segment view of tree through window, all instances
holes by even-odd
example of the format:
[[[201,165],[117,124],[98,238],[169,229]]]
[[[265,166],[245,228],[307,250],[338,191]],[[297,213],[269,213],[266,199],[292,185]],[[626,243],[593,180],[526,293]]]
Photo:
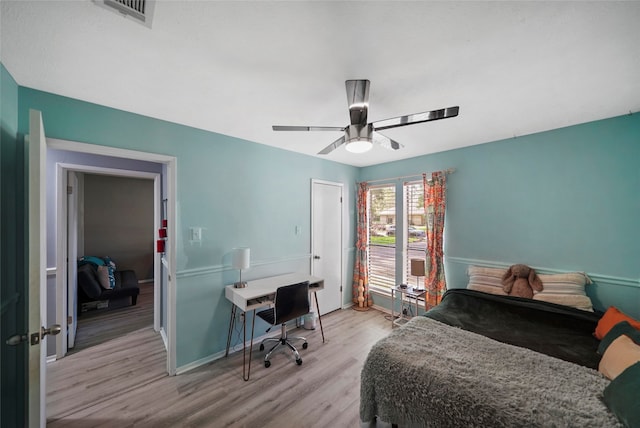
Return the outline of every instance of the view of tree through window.
[[[369,281],[370,285],[386,288],[394,286],[401,282],[405,282],[415,285],[418,278],[410,276],[410,259],[415,258],[425,259],[426,233],[424,207],[424,197],[422,181],[404,183],[401,212],[403,216],[402,222],[403,230],[396,230],[396,191],[395,185],[378,186],[370,188],[368,204],[369,210]],[[396,262],[402,266],[403,278],[395,279]],[[396,253],[398,234],[404,237],[402,251]]]

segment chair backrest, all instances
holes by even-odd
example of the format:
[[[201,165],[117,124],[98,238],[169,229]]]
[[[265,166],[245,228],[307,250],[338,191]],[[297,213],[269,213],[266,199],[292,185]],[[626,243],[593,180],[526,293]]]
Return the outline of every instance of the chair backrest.
[[[275,320],[274,325],[281,324],[306,314],[308,313],[310,308],[309,295],[309,281],[298,283],[277,288],[275,298]]]

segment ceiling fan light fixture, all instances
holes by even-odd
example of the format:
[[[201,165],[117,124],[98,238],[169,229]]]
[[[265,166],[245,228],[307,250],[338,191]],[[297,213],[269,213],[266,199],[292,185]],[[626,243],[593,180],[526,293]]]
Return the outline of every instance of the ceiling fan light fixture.
[[[345,149],[352,153],[363,153],[369,151],[372,147],[372,141],[365,139],[353,139],[355,140],[347,141]]]
[[[346,150],[352,153],[363,153],[369,151],[372,147],[372,138],[373,128],[371,124],[363,125],[350,125],[345,128],[345,134]]]

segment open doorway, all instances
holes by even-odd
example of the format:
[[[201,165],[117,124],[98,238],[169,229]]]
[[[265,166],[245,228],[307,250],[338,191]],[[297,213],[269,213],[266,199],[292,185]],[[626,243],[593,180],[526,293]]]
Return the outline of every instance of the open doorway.
[[[115,268],[129,270],[137,268],[137,272],[133,271],[136,283],[138,279],[147,280],[152,291],[143,297],[152,297],[152,308],[147,308],[152,317],[152,325],[155,331],[160,331],[162,317],[160,303],[166,284],[162,285],[161,260],[154,252],[155,232],[162,220],[162,190],[160,173],[100,166],[95,166],[95,157],[85,165],[56,162],[57,227],[58,245],[58,279],[56,283],[56,318],[65,323],[56,343],[56,358],[63,358],[68,351],[75,352],[89,346],[102,336],[113,334],[99,322],[101,316],[108,318],[117,313],[108,314],[113,309],[123,309],[133,304],[133,299],[123,302],[86,301],[82,289],[85,284],[78,284],[76,272],[77,262],[82,256],[93,256],[93,260],[109,257],[116,263]],[[76,347],[76,334],[84,314],[89,318],[96,318],[84,326],[85,330],[90,329],[89,334],[80,333],[81,345]],[[134,212],[140,209],[145,212],[140,219]],[[149,165],[138,164],[139,169],[149,169]],[[134,202],[131,197],[145,200],[141,202]],[[127,319],[121,319],[119,323],[126,325]]]
[[[68,354],[76,352],[140,329],[154,327],[154,311],[161,309],[154,307],[155,272],[154,267],[154,242],[155,238],[154,199],[154,177],[141,176],[138,172],[133,176],[124,171],[117,175],[106,173],[86,173],[68,170],[67,175],[68,223],[67,234],[69,267],[68,272],[69,313],[72,323],[68,331]],[[116,299],[95,299],[87,296],[87,288],[93,291],[92,287],[95,283],[87,283],[87,273],[97,271],[94,265],[83,267],[84,275],[77,276],[73,259],[88,264],[97,261],[110,260],[115,268],[114,277],[120,280],[124,278],[134,280],[128,287],[137,287],[140,294]],[[72,281],[81,277],[76,286]]]
[[[75,257],[69,257],[67,236],[68,230],[67,184],[69,171],[90,174],[129,177],[153,181],[153,217],[149,231],[149,239],[155,244],[157,232],[161,224],[175,224],[176,214],[176,161],[174,157],[54,139],[47,139],[47,149],[63,152],[53,163],[53,172],[49,182],[54,182],[56,190],[47,193],[56,201],[51,204],[56,213],[55,224],[50,228],[56,231],[48,237],[47,243],[56,249],[48,253],[53,253],[55,260],[55,287],[51,287],[55,301],[55,321],[61,325],[63,332],[68,332],[71,325],[78,318],[68,315],[69,309],[75,307],[68,299],[76,293],[68,290],[69,266],[67,258],[75,261]],[[176,230],[169,227],[166,235],[166,248],[163,254],[156,253],[153,246],[153,275],[142,273],[140,279],[152,279],[153,294],[153,328],[160,336],[165,345],[166,352],[167,372],[171,375],[175,375],[175,297],[174,276],[176,261],[175,244],[177,237]],[[64,358],[67,348],[67,334],[62,333],[58,336],[54,351],[56,359]],[[152,169],[139,167],[139,162],[154,166]],[[81,253],[87,252],[83,248]]]

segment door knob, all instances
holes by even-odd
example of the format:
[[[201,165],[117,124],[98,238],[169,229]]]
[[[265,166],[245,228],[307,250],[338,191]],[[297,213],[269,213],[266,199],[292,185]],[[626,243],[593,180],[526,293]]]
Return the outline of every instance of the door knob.
[[[45,329],[44,327],[41,327],[41,334],[42,336],[51,335],[56,335],[60,333],[61,331],[61,326],[57,324],[53,324],[50,328]]]
[[[21,335],[17,334],[19,335],[14,335],[9,338],[6,340],[6,344],[10,346],[15,346],[27,340],[27,335]]]
[[[42,325],[40,332],[32,333],[30,341],[31,345],[35,345],[40,343],[41,337],[48,335],[56,335],[61,332],[61,328],[59,324],[54,324],[49,328],[45,328]],[[6,340],[6,344],[10,346],[15,346],[27,340],[27,335],[22,335],[18,334],[12,336]]]
[[[30,337],[30,345],[36,345],[40,343],[41,338],[47,335],[58,335],[61,331],[61,327],[57,324],[53,324],[50,328],[46,328],[42,325],[40,332],[32,333]]]
[[[316,255],[314,255],[314,259],[318,260],[319,258],[320,260],[320,256]]]

